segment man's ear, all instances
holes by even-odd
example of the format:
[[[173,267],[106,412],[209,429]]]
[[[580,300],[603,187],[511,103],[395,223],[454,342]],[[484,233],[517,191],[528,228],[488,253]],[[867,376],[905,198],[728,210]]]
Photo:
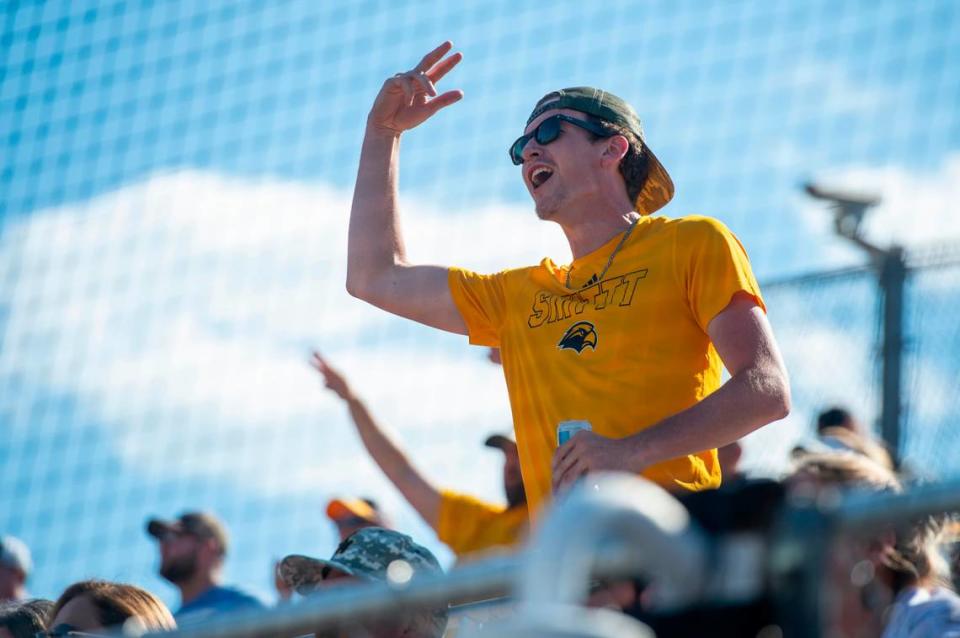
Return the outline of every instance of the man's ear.
[[[203,548],[205,553],[213,560],[222,559],[222,554],[221,549],[218,542],[212,538],[205,538],[203,541]]]
[[[603,158],[604,163],[619,163],[625,156],[629,150],[629,143],[625,137],[621,135],[614,135],[606,139],[606,143],[604,147]]]

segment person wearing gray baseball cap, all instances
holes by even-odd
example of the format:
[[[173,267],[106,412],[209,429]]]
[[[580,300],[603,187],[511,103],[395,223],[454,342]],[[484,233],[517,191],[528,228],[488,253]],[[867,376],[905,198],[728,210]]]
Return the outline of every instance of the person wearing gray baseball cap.
[[[14,536],[6,535],[0,537],[0,602],[7,601],[23,600],[27,597],[26,588],[26,582],[32,570],[32,559],[29,549],[25,543]]]
[[[526,494],[532,517],[557,492],[593,471],[622,471],[641,474],[668,489],[696,491],[718,487],[722,477],[716,449],[788,414],[791,402],[787,375],[746,250],[720,220],[698,215],[670,217],[659,213],[674,197],[675,185],[630,103],[607,90],[581,86],[550,91],[536,102],[519,137],[507,149],[540,218],[558,224],[568,242],[573,261],[557,263],[547,257],[535,265],[482,274],[461,268],[411,263],[406,253],[398,207],[399,138],[463,97],[459,89],[439,93],[436,87],[463,59],[447,41],[425,55],[414,68],[385,80],[368,115],[350,220],[346,283],[349,293],[389,312],[447,331],[468,336],[471,344],[499,348],[511,405]],[[561,444],[560,425],[577,421],[579,430]]]
[[[146,526],[147,533],[158,541],[161,558],[160,575],[177,587],[181,595],[181,606],[174,615],[179,626],[186,626],[207,620],[219,614],[241,609],[255,609],[264,608],[263,603],[254,596],[238,588],[222,585],[222,571],[229,544],[226,527],[216,516],[207,512],[187,512],[173,520],[149,519]]]
[[[278,566],[279,575],[286,584],[302,595],[311,595],[327,587],[354,582],[389,582],[403,586],[426,576],[441,575],[443,571],[434,555],[426,548],[418,544],[408,535],[378,527],[368,527],[360,530],[341,542],[330,559],[324,560],[301,555],[291,555],[284,558]],[[446,607],[434,609],[411,611],[384,617],[364,620],[361,627],[341,627],[339,635],[349,636],[364,635],[381,638],[402,636],[406,638],[439,638],[445,631],[448,615]],[[320,631],[317,636],[332,635]]]

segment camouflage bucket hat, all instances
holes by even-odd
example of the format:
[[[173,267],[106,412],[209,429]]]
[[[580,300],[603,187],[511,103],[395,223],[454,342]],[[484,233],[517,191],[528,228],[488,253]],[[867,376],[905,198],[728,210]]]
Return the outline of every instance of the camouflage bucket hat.
[[[332,569],[367,581],[382,581],[402,579],[400,583],[424,575],[443,573],[437,560],[429,550],[413,541],[411,537],[392,530],[371,526],[358,531],[342,542],[329,560],[318,559],[300,555],[291,555],[284,558],[278,568],[280,576],[287,585],[302,594],[308,594],[326,577]]]
[[[527,125],[543,113],[550,110],[569,109],[579,111],[620,126],[634,133],[640,141],[649,166],[648,178],[634,203],[637,212],[644,215],[651,214],[666,205],[674,196],[674,185],[668,173],[656,156],[646,143],[640,119],[632,106],[617,96],[605,91],[590,87],[571,87],[549,93],[539,100],[527,121]]]

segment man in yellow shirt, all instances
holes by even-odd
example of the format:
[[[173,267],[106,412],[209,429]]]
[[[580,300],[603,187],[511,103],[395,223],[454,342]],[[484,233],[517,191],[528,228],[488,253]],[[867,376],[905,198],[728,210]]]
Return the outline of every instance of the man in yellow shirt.
[[[312,365],[322,376],[327,387],[345,401],[362,442],[370,455],[385,474],[426,522],[435,530],[439,539],[453,550],[460,559],[483,553],[508,549],[517,544],[525,535],[529,519],[516,444],[510,439],[501,435],[492,435],[484,442],[487,446],[501,449],[504,455],[503,481],[507,503],[505,507],[450,490],[436,488],[410,461],[400,448],[376,421],[342,375],[336,370],[318,353],[314,353]]]
[[[456,268],[411,264],[406,260],[397,207],[400,136],[462,97],[460,90],[437,94],[435,86],[461,59],[447,42],[425,56],[415,68],[385,81],[368,117],[350,220],[347,289],[354,295],[388,311],[440,329],[469,336],[471,343],[500,348],[529,506],[533,513],[556,491],[590,471],[615,470],[640,473],[669,488],[695,490],[719,486],[721,478],[716,449],[788,414],[790,401],[787,375],[744,249],[732,233],[717,220],[693,215],[676,219],[651,215],[673,198],[673,182],[645,141],[638,117],[630,105],[610,93],[582,86],[553,92],[538,101],[522,135],[509,149],[541,218],[559,224],[569,242],[574,262],[562,266],[547,259],[535,266],[482,275]],[[570,420],[587,420],[593,426],[557,448],[557,424]],[[726,366],[731,378],[721,385],[722,367]]]

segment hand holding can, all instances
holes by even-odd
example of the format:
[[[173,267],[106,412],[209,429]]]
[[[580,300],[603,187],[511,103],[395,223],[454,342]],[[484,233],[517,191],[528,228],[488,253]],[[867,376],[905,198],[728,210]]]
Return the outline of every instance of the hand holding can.
[[[592,427],[589,421],[583,420],[568,420],[559,422],[557,429],[557,435],[558,447],[563,445],[566,442],[577,432],[583,430],[592,431]]]

